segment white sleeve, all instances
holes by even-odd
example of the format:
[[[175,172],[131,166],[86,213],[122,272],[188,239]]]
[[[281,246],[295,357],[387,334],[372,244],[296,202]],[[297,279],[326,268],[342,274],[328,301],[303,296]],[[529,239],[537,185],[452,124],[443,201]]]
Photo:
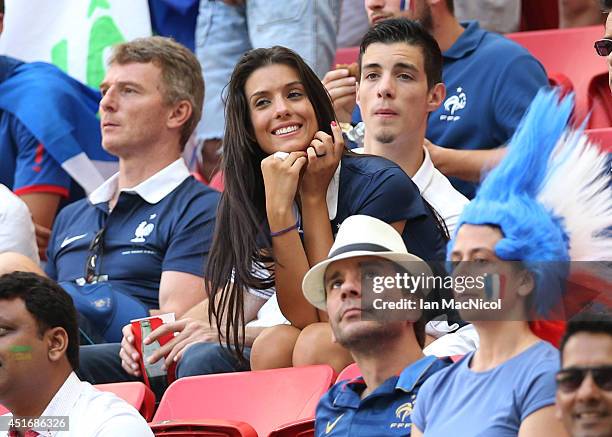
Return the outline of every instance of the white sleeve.
[[[248,288],[247,292],[259,298],[267,300],[275,294],[275,287],[271,287],[263,290],[252,288]],[[266,279],[270,274],[268,270],[264,266],[254,262],[252,264],[252,272],[254,277],[261,279]],[[234,272],[232,272],[232,281],[234,277]]]
[[[280,309],[275,292],[264,304],[257,313],[257,318],[246,325],[248,327],[268,327],[285,324],[291,324],[283,315]]]
[[[88,417],[80,417],[76,420],[80,421],[79,426],[78,425],[70,435],[76,437],[77,429],[79,436],[84,433],[93,437],[131,437],[135,436],[142,437],[153,437],[154,435],[146,421],[136,409],[122,399],[118,398],[114,393],[104,392],[92,392],[95,399],[95,403],[90,403],[87,409],[80,412],[80,414]]]
[[[458,355],[463,355],[478,348],[479,342],[478,334],[472,324],[468,324],[453,332],[441,336],[424,348],[423,353],[426,355],[433,355],[437,357],[444,357]]]
[[[122,414],[120,415],[116,415],[110,420],[105,423],[96,430],[95,434],[92,434],[92,437],[132,437],[136,436],[141,437],[153,437],[154,435],[151,429],[146,422],[141,416],[136,417],[135,415],[129,414]]]
[[[34,227],[29,209],[23,201],[15,195],[6,187],[0,184],[0,253],[7,252],[17,252],[31,259],[37,264],[39,264],[39,259]]]

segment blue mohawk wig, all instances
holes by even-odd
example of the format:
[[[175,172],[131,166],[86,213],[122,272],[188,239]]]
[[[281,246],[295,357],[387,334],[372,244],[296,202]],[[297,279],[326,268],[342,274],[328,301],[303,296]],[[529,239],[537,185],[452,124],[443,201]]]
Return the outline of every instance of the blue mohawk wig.
[[[571,229],[564,214],[569,209],[569,215],[581,215],[583,224],[589,211],[599,217],[594,226],[601,231],[612,224],[612,199],[604,177],[606,165],[605,155],[587,141],[582,128],[572,132],[569,125],[573,107],[573,95],[561,98],[555,90],[541,90],[533,101],[507,147],[507,154],[500,164],[487,175],[473,201],[465,207],[459,219],[455,234],[448,244],[448,254],[452,252],[457,232],[463,224],[499,226],[504,237],[495,245],[495,253],[501,260],[520,261],[535,275],[535,296],[536,311],[544,316],[562,296],[569,266]],[[567,193],[563,186],[550,187],[553,181],[557,185],[565,178],[581,186]],[[585,174],[573,179],[567,174],[581,169],[574,160],[583,159],[582,166]],[[579,202],[566,196],[585,197],[586,206],[580,210]],[[554,202],[570,204],[570,208],[557,208]],[[593,229],[589,228],[591,237],[598,233]]]

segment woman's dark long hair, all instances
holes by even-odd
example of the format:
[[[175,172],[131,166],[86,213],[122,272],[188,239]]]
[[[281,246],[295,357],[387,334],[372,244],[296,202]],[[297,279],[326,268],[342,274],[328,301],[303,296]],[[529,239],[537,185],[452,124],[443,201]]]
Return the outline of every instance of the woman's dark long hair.
[[[274,285],[274,274],[261,278],[253,275],[253,262],[263,266],[274,261],[268,234],[265,230],[267,221],[264,184],[260,166],[263,159],[267,156],[258,145],[251,121],[248,99],[245,93],[245,85],[251,74],[260,68],[276,64],[287,65],[295,70],[315,111],[319,129],[332,135],[330,124],[336,119],[333,105],[327,91],[317,76],[297,53],[284,47],[256,48],[244,54],[235,67],[228,85],[225,114],[226,125],[223,142],[223,158],[221,167],[224,174],[225,186],[217,213],[215,232],[206,271],[209,300],[209,317],[217,323],[219,333],[239,359],[243,361],[244,337],[244,294],[248,288],[265,289]]]

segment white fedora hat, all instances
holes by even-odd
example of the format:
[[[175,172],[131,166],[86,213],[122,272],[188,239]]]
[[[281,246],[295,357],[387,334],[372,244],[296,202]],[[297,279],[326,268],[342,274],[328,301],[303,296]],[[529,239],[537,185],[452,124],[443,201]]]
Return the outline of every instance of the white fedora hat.
[[[397,263],[410,262],[408,270],[414,276],[422,274],[432,277],[432,271],[428,264],[420,258],[408,252],[401,236],[392,226],[376,218],[364,215],[356,215],[346,218],[340,227],[333,245],[330,250],[328,258],[312,267],[306,274],[302,283],[303,294],[311,304],[319,309],[326,310],[326,294],[324,280],[324,275],[328,265],[336,261],[349,258],[364,256],[374,256],[390,260]],[[430,289],[422,289],[424,294],[428,293]]]

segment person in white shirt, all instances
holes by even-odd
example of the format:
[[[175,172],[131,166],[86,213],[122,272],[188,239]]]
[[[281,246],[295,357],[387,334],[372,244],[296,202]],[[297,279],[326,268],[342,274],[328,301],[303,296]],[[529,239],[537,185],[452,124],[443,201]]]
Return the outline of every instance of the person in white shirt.
[[[0,404],[9,411],[0,422],[0,437],[15,437],[39,435],[49,437],[112,437],[154,436],[144,419],[135,408],[111,393],[101,392],[87,382],[81,382],[73,371],[78,368],[79,346],[76,310],[69,295],[51,280],[29,272],[14,272],[0,276]]]
[[[390,19],[369,30],[363,38],[360,60],[361,77],[357,85],[357,102],[360,106],[365,129],[363,148],[353,149],[359,153],[367,153],[384,157],[395,162],[407,173],[418,188],[422,196],[443,220],[451,237],[454,233],[458,218],[469,200],[451,185],[450,181],[434,165],[427,149],[425,135],[429,113],[436,110],[444,99],[446,92],[442,79],[442,56],[436,40],[418,23],[402,19]],[[441,356],[465,354],[478,346],[478,338],[472,325],[459,327],[444,320],[428,322],[426,329],[430,341],[435,340],[425,348],[425,354]]]
[[[425,134],[429,113],[437,109],[446,96],[445,87],[442,81],[442,58],[439,47],[434,38],[418,23],[394,18],[368,31],[362,43],[363,52],[360,57],[361,78],[357,87],[357,99],[365,126],[364,153],[382,156],[398,164],[412,179],[425,199],[441,217],[452,236],[459,215],[469,200],[455,189],[444,175],[435,168],[425,146]]]
[[[24,202],[4,185],[0,184],[0,253],[9,252],[17,252],[29,258],[38,265],[39,262],[38,247],[37,249],[34,227],[29,209]]]

